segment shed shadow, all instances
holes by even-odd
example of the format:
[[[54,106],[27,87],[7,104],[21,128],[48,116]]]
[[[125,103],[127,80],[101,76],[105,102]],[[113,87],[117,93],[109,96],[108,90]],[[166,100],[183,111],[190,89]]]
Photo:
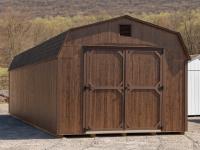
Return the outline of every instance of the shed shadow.
[[[194,116],[196,117],[192,117],[188,118],[188,121],[191,122],[200,124],[200,117],[198,116]],[[197,117],[198,117],[198,118],[197,119]]]
[[[25,123],[11,116],[6,114],[7,115],[0,115],[0,140],[15,140],[32,139],[51,139],[56,138],[48,134]]]

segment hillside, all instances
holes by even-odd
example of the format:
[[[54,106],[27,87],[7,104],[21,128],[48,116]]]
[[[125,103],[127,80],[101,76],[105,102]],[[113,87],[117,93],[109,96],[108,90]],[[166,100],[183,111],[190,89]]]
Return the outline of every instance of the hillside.
[[[69,16],[82,14],[87,15],[91,14],[108,13],[111,15],[120,15],[126,13],[137,13],[139,14],[144,12],[148,13],[153,12],[151,13],[170,11],[185,10],[189,7],[193,9],[198,8],[200,7],[200,1],[198,0],[1,0],[0,3],[0,13],[4,11],[5,8],[10,7],[11,7],[19,11],[28,12],[26,11],[30,12],[33,16],[46,16],[65,15],[69,15]]]
[[[200,53],[200,0],[0,0],[0,73],[0,89],[8,89],[8,77],[6,66],[7,68],[13,57],[17,54],[42,42],[70,28],[98,21],[101,21],[116,16],[127,14],[152,23],[177,31],[181,33],[191,55],[194,54]]]

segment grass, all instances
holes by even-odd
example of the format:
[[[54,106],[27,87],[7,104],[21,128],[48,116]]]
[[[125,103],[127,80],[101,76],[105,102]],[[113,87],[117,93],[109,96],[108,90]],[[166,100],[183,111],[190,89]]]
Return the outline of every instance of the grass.
[[[0,77],[7,76],[8,74],[8,68],[4,68],[0,67]]]

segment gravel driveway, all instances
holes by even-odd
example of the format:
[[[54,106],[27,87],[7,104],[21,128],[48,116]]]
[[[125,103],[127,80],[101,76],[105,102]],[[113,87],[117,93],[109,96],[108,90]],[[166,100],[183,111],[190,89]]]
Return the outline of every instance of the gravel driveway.
[[[120,136],[104,136],[92,138],[88,137],[75,137],[55,138],[37,129],[25,124],[18,120],[10,116],[7,112],[7,104],[0,104],[0,150],[64,150],[110,150],[200,150],[200,118],[189,118],[189,131],[184,134],[186,135],[142,135]]]

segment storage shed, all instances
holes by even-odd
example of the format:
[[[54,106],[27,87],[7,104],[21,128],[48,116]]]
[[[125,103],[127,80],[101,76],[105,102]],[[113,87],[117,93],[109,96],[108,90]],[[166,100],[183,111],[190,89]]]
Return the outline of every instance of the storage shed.
[[[200,55],[192,55],[191,57],[191,61],[188,62],[188,114],[189,116],[193,116],[200,115]]]
[[[190,58],[180,34],[177,32],[128,16],[123,16],[84,26],[71,29],[39,45],[16,56],[13,60],[9,69],[10,83],[10,102],[9,109],[11,114],[27,122],[44,129],[56,135],[73,135],[107,133],[158,132],[183,132],[187,130],[187,62]]]

